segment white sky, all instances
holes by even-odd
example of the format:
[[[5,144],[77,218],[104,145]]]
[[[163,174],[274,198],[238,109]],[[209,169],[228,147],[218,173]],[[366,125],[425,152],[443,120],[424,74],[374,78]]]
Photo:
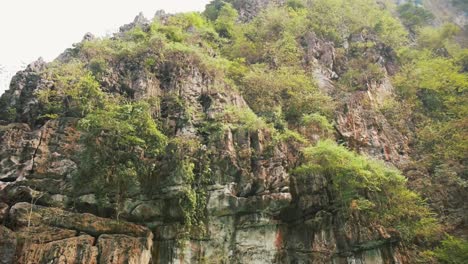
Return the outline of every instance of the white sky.
[[[210,0],[95,0],[0,0],[0,32],[1,36],[0,45],[0,95],[8,86],[11,78],[14,73],[41,56],[47,61],[51,61],[72,44],[80,41],[86,32],[90,32],[97,36],[103,36],[117,31],[120,26],[130,23],[139,12],[143,12],[147,18],[151,19],[157,10],[163,9],[169,13],[192,11],[201,11]]]

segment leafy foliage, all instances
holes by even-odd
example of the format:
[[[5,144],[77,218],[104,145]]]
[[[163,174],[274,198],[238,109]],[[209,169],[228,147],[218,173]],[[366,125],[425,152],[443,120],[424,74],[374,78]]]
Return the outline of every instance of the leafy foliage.
[[[232,36],[232,42],[226,48],[224,52],[229,58],[243,58],[249,63],[266,63],[272,66],[286,66],[299,65],[301,56],[303,52],[297,40],[299,36],[307,30],[306,12],[302,9],[297,10],[274,7],[269,7],[248,24],[239,24],[234,28]]]
[[[177,182],[182,181],[184,185],[182,196],[179,200],[179,204],[182,209],[184,223],[187,231],[196,232],[201,232],[205,231],[203,226],[206,219],[206,211],[205,209],[207,200],[206,193],[206,186],[209,180],[210,175],[209,162],[204,156],[203,151],[200,151],[201,147],[200,143],[194,139],[179,137],[175,137],[170,140],[166,148],[161,168],[159,168],[159,173],[164,175],[156,175],[158,178],[162,176]]]
[[[400,72],[393,80],[399,93],[412,107],[419,120],[419,124],[416,131],[418,138],[418,147],[419,152],[430,158],[430,166],[433,168],[445,162],[458,162],[462,163],[468,150],[466,117],[468,113],[466,94],[468,85],[468,77],[464,71],[463,57],[464,51],[455,45],[451,40],[455,32],[451,25],[444,25],[441,29],[428,29],[421,32],[419,50],[402,50],[401,56],[405,63]]]
[[[421,7],[413,3],[409,2],[399,6],[397,10],[402,21],[405,26],[414,31],[418,27],[426,25],[434,18],[433,14],[428,11],[422,7]]]
[[[399,171],[386,165],[381,162],[368,159],[358,155],[331,141],[319,141],[316,146],[304,149],[306,163],[296,169],[293,173],[299,177],[311,177],[315,173],[319,173],[330,178],[333,185],[333,191],[336,198],[333,202],[335,209],[348,216],[353,210],[366,215],[371,222],[380,224],[386,227],[393,227],[398,229],[405,240],[410,240],[417,236],[428,239],[432,236],[432,232],[438,230],[438,224],[419,196],[406,188],[406,180]]]
[[[79,127],[83,133],[81,140],[84,148],[80,156],[80,166],[79,176],[76,180],[79,188],[80,183],[90,184],[101,198],[115,199],[117,206],[122,205],[123,201],[139,183],[143,177],[147,177],[153,173],[155,168],[155,160],[165,147],[167,139],[158,129],[149,111],[149,105],[143,102],[138,103],[114,104],[107,104],[103,109],[96,109],[80,120]],[[120,210],[119,206],[116,211],[118,217]]]
[[[343,43],[348,36],[352,33],[367,27],[376,31],[384,42],[394,46],[398,46],[402,44],[406,41],[406,33],[399,21],[392,17],[389,11],[378,7],[375,1],[371,0],[357,0],[353,1],[339,0],[317,0],[312,2],[312,6],[309,10],[308,17],[315,32],[338,43]]]
[[[247,74],[243,80],[241,89],[249,105],[255,112],[261,116],[270,117],[271,113],[275,112],[278,107],[288,122],[294,123],[298,123],[304,115],[316,113],[320,113],[326,116],[330,115],[333,108],[333,104],[331,98],[319,91],[314,81],[301,70],[296,68],[283,67],[276,70],[269,70],[261,65],[257,65]]]
[[[329,137],[333,134],[334,128],[333,126],[326,117],[318,113],[314,113],[312,114],[308,114],[303,116],[301,121],[301,125],[308,127],[313,126],[322,136]]]
[[[447,56],[453,44],[452,40],[455,35],[460,31],[459,27],[453,24],[448,23],[441,26],[440,28],[426,27],[420,29],[418,39],[418,43],[420,48],[428,49],[434,52],[438,55]]]
[[[91,72],[85,69],[83,64],[78,62],[72,62],[72,63],[52,65],[45,74],[55,85],[39,91],[37,96],[44,108],[44,115],[49,117],[54,116],[75,116],[82,117],[97,107],[101,105],[104,95],[100,88],[99,84],[95,79]]]
[[[441,263],[446,264],[461,264],[465,263],[468,258],[468,241],[448,235],[447,234],[447,238],[442,241],[441,246],[437,248],[433,251],[425,252],[430,258],[434,258]]]
[[[384,71],[380,65],[376,63],[374,63],[368,59],[360,58],[352,58],[348,63],[349,69],[341,76],[340,80],[340,84],[341,84],[348,89],[355,90],[367,90],[372,82],[377,82],[386,76],[385,75]]]
[[[419,6],[408,4],[398,8],[400,19],[417,37],[414,47],[407,46],[407,32],[391,11],[378,5],[375,0],[287,0],[284,6],[269,6],[250,21],[241,24],[238,13],[228,1],[215,0],[210,3],[203,14],[193,12],[157,18],[149,25],[137,26],[114,37],[84,41],[76,46],[67,62],[51,64],[44,74],[53,83],[37,93],[45,118],[80,117],[82,151],[79,158],[79,174],[75,179],[75,188],[90,184],[101,200],[115,203],[118,217],[124,200],[141,190],[150,192],[163,178],[172,180],[181,186],[179,205],[183,214],[182,222],[192,231],[203,224],[206,219],[206,186],[212,180],[210,154],[197,139],[174,135],[173,122],[163,122],[169,113],[177,114],[176,129],[194,123],[192,102],[185,102],[180,94],[168,92],[153,100],[162,102],[156,106],[162,115],[154,115],[153,106],[143,101],[134,101],[133,95],[120,92],[128,99],[116,98],[102,91],[125,90],[127,84],[118,83],[106,88],[116,75],[127,75],[130,83],[135,72],[157,79],[161,87],[175,90],[185,83],[184,77],[196,75],[203,79],[203,90],[225,92],[240,91],[249,106],[227,108],[218,119],[214,118],[195,125],[198,134],[222,137],[225,126],[246,132],[271,131],[273,145],[279,142],[293,143],[300,148],[310,145],[308,132],[323,138],[334,138],[333,116],[335,103],[330,96],[319,90],[314,79],[315,61],[306,59],[310,46],[306,37],[311,35],[335,47],[333,67],[347,68],[342,72],[333,68],[340,76],[338,84],[347,88],[343,93],[367,89],[370,83],[378,81],[387,76],[383,66],[386,57],[372,52],[399,48],[400,71],[393,79],[399,95],[386,105],[386,110],[415,121],[416,149],[431,170],[443,175],[445,166],[457,163],[456,168],[464,168],[468,146],[466,87],[467,87],[468,52],[451,41],[460,29],[448,23],[437,29],[425,26],[433,16]],[[315,146],[304,149],[305,163],[294,171],[295,177],[310,177],[315,173],[326,175],[333,184],[332,191],[335,197],[332,210],[346,217],[361,215],[372,223],[398,229],[406,241],[430,239],[439,227],[426,205],[418,195],[406,188],[406,180],[399,171],[384,164],[356,154],[330,141],[321,141]],[[434,253],[440,261],[450,254],[456,255],[465,245],[451,239]],[[350,37],[362,32],[373,33],[370,41],[352,43]],[[9,121],[15,120],[17,108],[11,107],[4,111]],[[337,65],[339,61],[335,56],[341,56],[345,65]],[[167,138],[159,129],[167,132],[174,138]],[[167,126],[156,126],[158,122]]]
[[[222,8],[220,10],[214,23],[214,26],[216,30],[220,35],[222,37],[228,38],[232,37],[234,33],[235,25],[238,15],[237,10],[236,10],[229,4],[224,4]]]
[[[251,109],[247,108],[228,107],[224,113],[224,118],[227,122],[229,124],[235,128],[241,129],[250,132],[254,132],[258,130],[264,129],[268,127],[264,120],[258,117]]]

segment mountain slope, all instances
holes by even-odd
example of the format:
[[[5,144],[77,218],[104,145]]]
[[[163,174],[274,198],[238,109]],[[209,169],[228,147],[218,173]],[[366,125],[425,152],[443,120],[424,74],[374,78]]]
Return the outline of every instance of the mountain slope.
[[[385,9],[371,0],[261,1],[216,1],[209,4],[203,14],[193,13],[170,15],[159,11],[151,22],[140,15],[110,38],[100,39],[88,34],[51,64],[37,60],[15,76],[9,90],[0,98],[0,222],[0,263],[390,263],[443,262],[446,254],[463,259],[467,227],[466,142],[466,52],[452,39],[459,31],[456,26],[433,27],[425,20],[408,31],[396,16],[396,11]],[[454,235],[445,240],[444,231]]]

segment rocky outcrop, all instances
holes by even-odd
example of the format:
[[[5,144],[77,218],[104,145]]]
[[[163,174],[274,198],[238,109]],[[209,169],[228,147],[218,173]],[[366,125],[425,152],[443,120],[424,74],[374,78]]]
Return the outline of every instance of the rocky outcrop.
[[[401,257],[398,252],[398,235],[389,233],[382,227],[372,225],[363,218],[356,214],[349,218],[339,215],[333,208],[333,193],[330,179],[322,175],[309,175],[305,177],[294,177],[291,184],[292,204],[282,212],[281,219],[286,224],[281,227],[277,241],[279,249],[279,263],[307,263],[312,259],[320,263],[402,263]]]
[[[169,173],[176,167],[167,160],[161,160],[160,174],[150,186],[138,186],[125,198],[120,213],[116,214],[116,200],[98,198],[90,187],[73,188],[74,175],[81,164],[76,156],[81,148],[76,118],[40,119],[41,107],[35,92],[54,85],[41,75],[48,65],[41,61],[35,62],[15,77],[9,90],[2,98],[0,104],[0,219],[0,263],[264,263],[402,263],[397,246],[399,239],[397,234],[378,226],[371,225],[358,215],[347,217],[338,214],[333,208],[334,197],[329,176],[312,174],[301,178],[290,175],[289,171],[300,161],[299,146],[285,142],[277,142],[268,128],[251,130],[230,124],[223,116],[226,107],[248,108],[247,104],[239,93],[204,65],[192,54],[172,52],[159,56],[161,45],[154,43],[153,50],[138,54],[138,58],[123,56],[111,61],[99,80],[102,90],[137,100],[157,97],[160,101],[153,113],[167,136],[187,141],[194,140],[199,142],[197,166],[206,162],[209,166],[210,178],[200,184],[204,217],[195,231],[188,232],[184,224],[184,195],[189,187],[181,175],[176,177]],[[305,52],[304,62],[311,67],[321,89],[342,102],[335,115],[337,134],[353,149],[396,164],[405,160],[408,142],[401,133],[392,128],[378,109],[378,105],[393,93],[388,77],[395,68],[393,51],[382,43],[357,52],[382,69],[385,77],[363,84],[364,88],[353,91],[340,91],[335,82],[349,65],[347,59],[338,57],[332,43],[319,38],[311,32],[300,40]],[[270,1],[231,1],[239,11],[243,20],[249,20]],[[90,54],[68,51],[58,59],[64,63],[76,56],[84,61],[93,60]],[[147,21],[139,15],[133,23],[121,28],[121,34],[137,26],[147,27]],[[350,42],[378,41],[361,32],[351,37]],[[158,64],[152,67],[143,64],[146,58],[157,58]],[[94,41],[90,35],[83,41]],[[181,155],[194,155],[188,150]],[[167,149],[174,153],[181,150]],[[118,215],[120,221],[112,220]]]
[[[71,186],[72,176],[77,167],[73,154],[80,149],[75,119],[61,119],[48,121],[41,127],[31,130],[27,124],[8,125],[2,132],[2,159],[5,159],[2,173],[9,179],[3,191],[10,208],[7,216],[9,229],[4,228],[7,239],[0,254],[11,263],[148,263],[261,263],[280,263],[316,261],[322,263],[354,261],[361,263],[389,262],[396,258],[393,237],[355,221],[347,222],[329,211],[332,198],[327,190],[327,179],[315,174],[303,180],[290,178],[287,168],[297,160],[291,145],[271,145],[272,139],[267,131],[249,131],[233,128],[227,129],[218,137],[208,137],[198,134],[198,127],[219,114],[226,105],[246,106],[243,98],[230,92],[206,91],[206,81],[195,69],[186,77],[189,81],[169,83],[157,87],[160,94],[176,92],[195,110],[205,116],[195,115],[187,118],[188,122],[178,123],[179,112],[168,112],[163,115],[171,132],[181,137],[200,137],[206,144],[206,149],[212,151],[211,167],[214,176],[206,187],[206,207],[207,217],[200,233],[187,237],[181,222],[183,218],[180,201],[185,187],[175,178],[162,179],[150,196],[136,193],[125,201],[123,217],[138,224],[98,217],[94,215],[113,216],[115,207],[101,205],[89,190],[79,190],[77,200]],[[351,233],[343,235],[343,228]]]
[[[265,9],[266,8],[270,5],[281,5],[285,3],[287,1],[283,0],[256,0],[252,1],[246,0],[229,0],[225,2],[227,2],[232,3],[233,7],[237,9],[239,13],[239,19],[244,22],[248,21],[255,17],[260,11]]]
[[[217,263],[223,259],[238,263],[249,263],[262,262],[265,255],[273,262],[276,257],[274,240],[280,225],[279,214],[290,202],[288,164],[294,157],[288,154],[287,145],[270,146],[271,136],[267,131],[251,132],[231,127],[215,137],[199,133],[199,128],[207,122],[215,122],[225,106],[247,107],[241,96],[228,90],[213,90],[214,82],[195,66],[173,64],[169,61],[162,69],[162,73],[172,77],[149,86],[148,78],[158,79],[146,72],[136,70],[131,73],[137,81],[128,83],[127,89],[131,89],[135,98],[158,95],[163,98],[160,113],[169,134],[179,137],[196,138],[205,143],[206,150],[212,152],[211,167],[214,177],[206,188],[206,209],[208,213],[205,229],[199,236],[186,240],[185,230],[181,224],[183,217],[180,203],[184,190],[183,181],[173,178],[162,178],[157,189],[153,189],[150,195],[135,193],[125,201],[122,217],[140,224],[136,225],[98,217],[89,213],[111,216],[115,213],[113,204],[101,205],[94,194],[85,189],[72,190],[72,177],[78,166],[75,155],[80,149],[77,120],[73,118],[62,118],[47,121],[40,126],[31,128],[33,123],[11,123],[1,127],[1,147],[3,194],[8,205],[5,214],[13,239],[4,247],[6,257],[8,250],[18,253],[12,257],[15,263],[60,263],[67,262],[90,263],[147,263],[151,261],[159,263],[169,263],[183,260],[187,263],[208,260]],[[164,105],[169,105],[174,94],[181,96],[186,108],[165,110]],[[103,85],[111,90],[127,78],[115,77]],[[110,75],[121,76],[117,69],[126,69],[131,62],[121,62]],[[25,96],[33,96],[35,90],[41,88],[37,85]],[[252,232],[265,237],[253,240]],[[20,82],[12,90],[24,87]],[[187,116],[185,111],[187,107],[193,111]],[[180,116],[186,116],[186,120],[181,123]],[[177,77],[171,73],[177,71]]]
[[[347,55],[337,55],[333,43],[324,41],[316,36],[313,32],[306,34],[302,40],[302,44],[305,49],[305,61],[314,67],[314,76],[320,89],[332,96],[339,102],[338,109],[335,114],[336,128],[338,134],[349,147],[360,153],[364,153],[376,158],[398,164],[408,162],[409,140],[391,125],[383,115],[379,109],[386,101],[394,96],[394,89],[389,78],[398,70],[396,59],[396,54],[391,48],[378,40],[377,36],[368,28],[349,36]],[[376,79],[368,80],[364,83],[359,83],[360,87],[353,90],[344,90],[336,80],[341,78],[349,68],[353,67],[350,62],[355,56],[366,63],[376,65],[382,74]],[[372,43],[371,47],[365,47],[364,43]],[[364,48],[358,46],[361,42]]]
[[[149,230],[141,226],[98,217],[88,214],[78,214],[65,211],[59,209],[39,206],[27,203],[17,203],[10,210],[10,225],[14,227],[14,233],[5,228],[1,231],[5,233],[5,245],[0,249],[3,255],[10,259],[4,263],[148,263],[151,258],[152,234]],[[13,254],[7,253],[13,248]],[[17,243],[16,256],[14,250]]]

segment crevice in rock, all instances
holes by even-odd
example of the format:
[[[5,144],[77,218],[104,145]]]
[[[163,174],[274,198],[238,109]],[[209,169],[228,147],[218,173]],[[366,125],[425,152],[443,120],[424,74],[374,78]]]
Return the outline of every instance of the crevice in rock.
[[[34,174],[35,168],[35,161],[37,154],[38,150],[42,143],[44,131],[41,131],[40,133],[39,142],[34,151],[32,158],[32,162],[31,166],[30,175]]]
[[[15,182],[17,178],[15,177],[8,177],[0,179],[0,182],[8,183]]]
[[[92,246],[97,246],[98,241],[98,237],[94,236],[92,237],[94,238]],[[98,254],[98,260],[99,258],[100,250]]]

